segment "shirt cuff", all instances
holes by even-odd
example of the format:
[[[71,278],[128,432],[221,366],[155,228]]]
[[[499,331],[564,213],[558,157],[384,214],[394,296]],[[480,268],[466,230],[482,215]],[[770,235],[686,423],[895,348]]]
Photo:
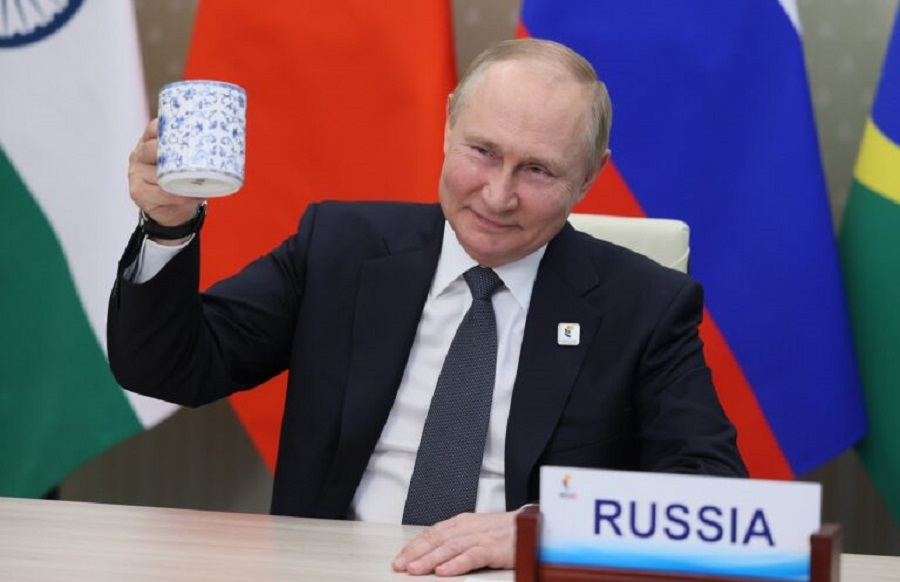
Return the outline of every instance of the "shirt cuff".
[[[141,248],[135,261],[124,270],[125,279],[136,284],[141,284],[148,281],[161,271],[163,267],[192,241],[195,235],[191,235],[184,243],[175,246],[161,245],[145,236]]]

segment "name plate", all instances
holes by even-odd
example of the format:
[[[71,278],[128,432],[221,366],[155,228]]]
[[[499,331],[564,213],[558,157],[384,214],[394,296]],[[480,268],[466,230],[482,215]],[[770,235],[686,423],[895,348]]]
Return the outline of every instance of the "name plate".
[[[699,476],[629,472],[543,466],[541,470],[541,511],[543,518],[540,537],[540,561],[551,564],[794,580],[810,580],[810,536],[820,528],[820,484]]]

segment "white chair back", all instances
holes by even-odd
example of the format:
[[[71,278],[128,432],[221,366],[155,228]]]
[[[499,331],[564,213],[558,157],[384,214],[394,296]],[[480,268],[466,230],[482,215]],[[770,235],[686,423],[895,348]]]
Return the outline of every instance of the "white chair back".
[[[630,249],[646,256],[665,266],[686,273],[688,269],[690,250],[689,242],[690,232],[688,225],[681,220],[671,219],[623,217],[607,215],[577,214],[569,215],[569,221],[574,228],[601,240],[605,240]]]

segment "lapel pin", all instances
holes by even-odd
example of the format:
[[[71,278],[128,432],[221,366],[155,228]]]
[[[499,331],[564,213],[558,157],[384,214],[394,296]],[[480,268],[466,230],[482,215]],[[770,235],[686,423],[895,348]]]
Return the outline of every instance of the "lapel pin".
[[[577,346],[580,342],[580,325],[577,323],[559,323],[557,333],[557,344],[563,346]]]

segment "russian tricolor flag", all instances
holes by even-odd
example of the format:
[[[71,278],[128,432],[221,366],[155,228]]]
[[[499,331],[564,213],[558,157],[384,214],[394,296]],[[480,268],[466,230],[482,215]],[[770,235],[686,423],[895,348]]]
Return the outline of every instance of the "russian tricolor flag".
[[[691,275],[705,286],[707,307],[702,332],[720,399],[739,430],[739,445],[753,477],[790,478],[809,471],[854,444],[865,432],[866,422],[853,351],[804,64],[796,5],[792,0],[646,0],[637,3],[618,0],[524,0],[520,34],[559,41],[588,57],[609,89],[615,110],[611,144],[613,164],[576,211],[682,218],[690,224],[692,235]]]

